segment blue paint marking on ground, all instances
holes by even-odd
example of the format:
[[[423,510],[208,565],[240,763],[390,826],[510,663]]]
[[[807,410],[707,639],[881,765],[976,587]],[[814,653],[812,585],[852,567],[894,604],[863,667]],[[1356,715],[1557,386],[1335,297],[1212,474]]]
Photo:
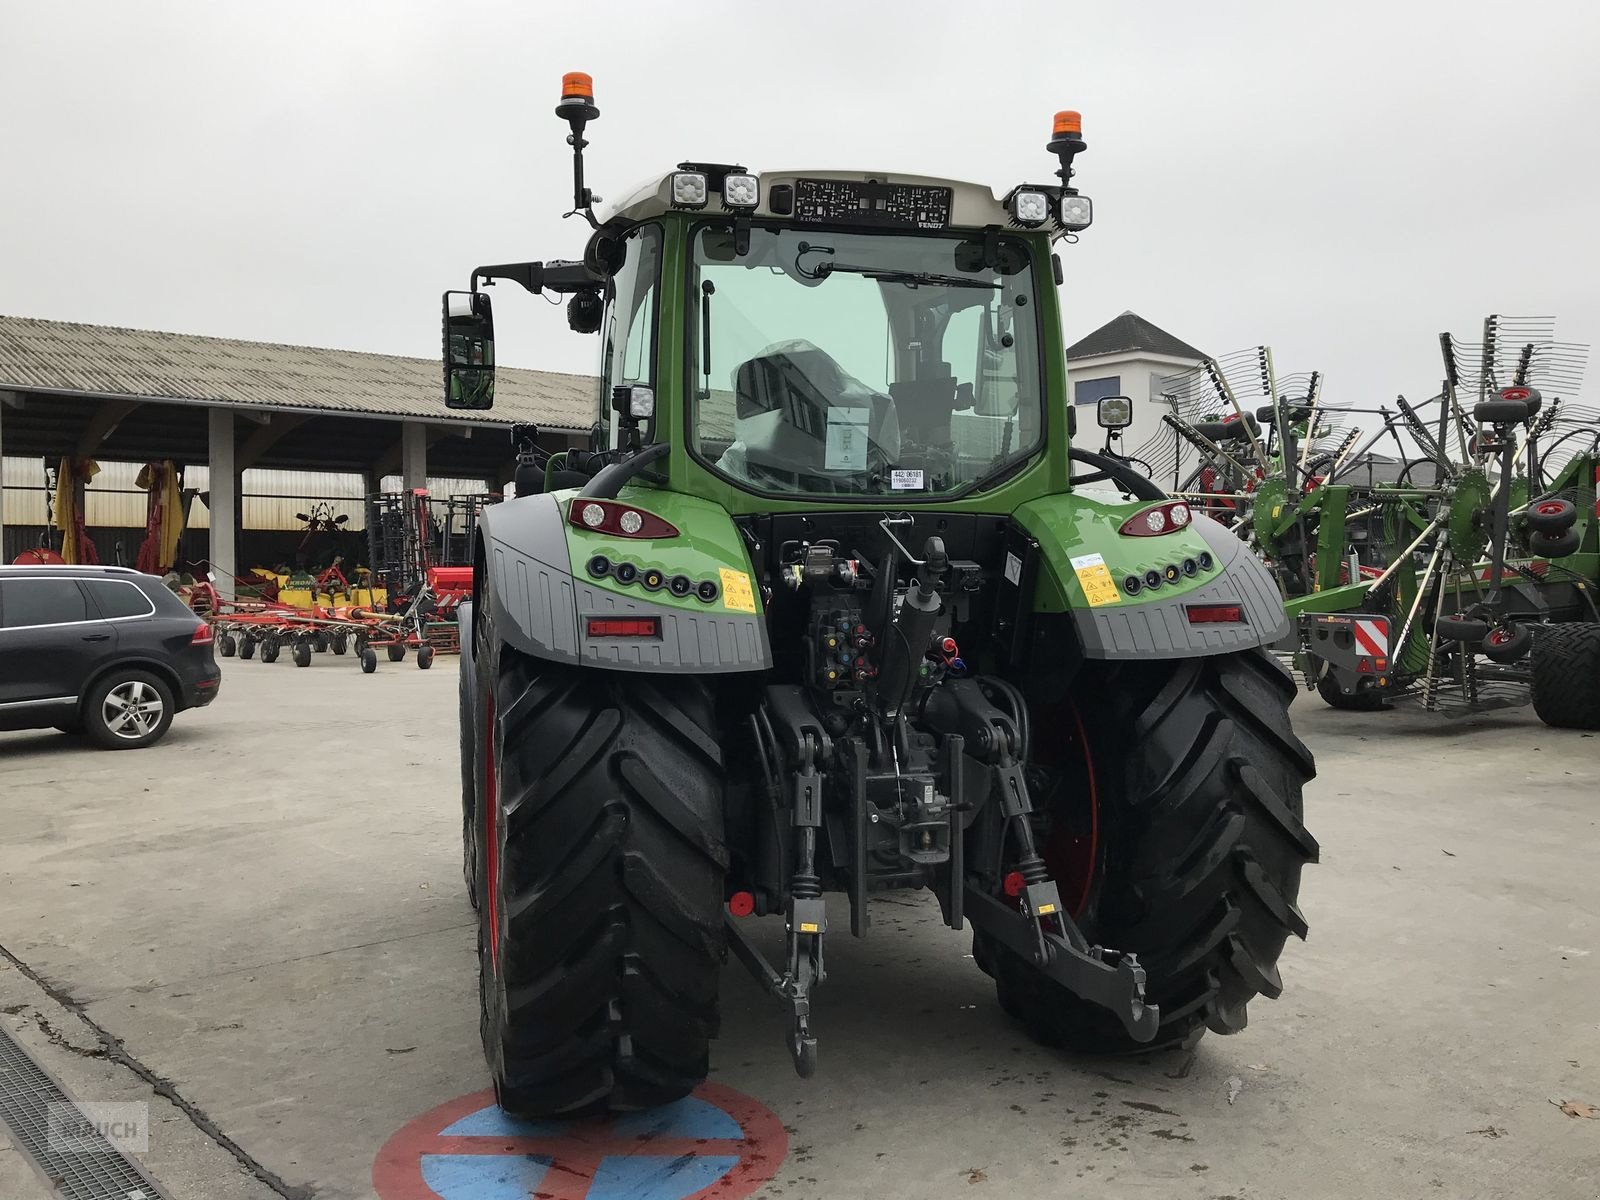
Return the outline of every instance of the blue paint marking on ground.
[[[442,1135],[453,1136],[561,1137],[567,1132],[567,1123],[559,1121],[525,1121],[510,1117],[497,1105],[490,1105],[456,1121],[441,1131]]]
[[[696,1138],[743,1139],[744,1133],[739,1124],[732,1116],[714,1104],[692,1096],[656,1109],[618,1116],[613,1125],[614,1135],[619,1137],[642,1136],[662,1136]]]
[[[505,1156],[426,1154],[421,1157],[421,1169],[424,1182],[443,1200],[527,1200],[539,1186],[549,1167],[549,1159],[525,1155]]]
[[[586,1200],[679,1200],[713,1184],[739,1162],[738,1157],[718,1156],[682,1156],[675,1158],[656,1156],[607,1157],[603,1160],[589,1188]]]
[[[438,1132],[443,1137],[486,1140],[480,1153],[421,1152],[417,1160],[422,1182],[439,1200],[526,1200],[548,1185],[551,1169],[572,1171],[573,1165],[555,1166],[565,1158],[561,1143],[570,1141],[574,1155],[594,1174],[583,1194],[586,1200],[682,1200],[716,1184],[742,1163],[740,1154],[726,1154],[729,1142],[752,1144],[740,1120],[714,1102],[692,1096],[657,1109],[595,1121],[516,1121],[492,1103],[458,1118]],[[674,1152],[649,1154],[652,1139],[669,1140]],[[700,1142],[717,1141],[716,1152],[698,1153]],[[574,1179],[563,1180],[570,1191]]]

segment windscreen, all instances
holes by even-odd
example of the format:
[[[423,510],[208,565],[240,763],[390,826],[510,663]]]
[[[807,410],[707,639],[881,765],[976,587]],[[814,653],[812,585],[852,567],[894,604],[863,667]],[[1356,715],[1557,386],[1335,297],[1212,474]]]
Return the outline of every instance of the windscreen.
[[[1037,311],[1029,254],[1020,239],[754,228],[746,252],[739,253],[732,227],[702,226],[695,235],[692,285],[690,437],[698,457],[723,475],[758,492],[816,495],[942,496],[981,483],[1038,449],[1041,431]]]

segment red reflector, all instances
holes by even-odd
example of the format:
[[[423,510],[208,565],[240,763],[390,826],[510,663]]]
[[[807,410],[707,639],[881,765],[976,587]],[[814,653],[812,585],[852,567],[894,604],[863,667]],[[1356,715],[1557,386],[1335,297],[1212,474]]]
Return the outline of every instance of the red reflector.
[[[1011,872],[1004,877],[1003,884],[1003,889],[1007,895],[1013,898],[1021,896],[1026,888],[1026,880],[1020,872]]]
[[[1217,605],[1191,605],[1186,608],[1188,621],[1192,624],[1215,623],[1242,623],[1244,619],[1241,604],[1219,604]]]
[[[745,917],[754,913],[755,901],[753,894],[747,891],[740,891],[735,893],[729,898],[727,906],[730,913],[737,917]]]
[[[589,618],[587,622],[588,636],[594,638],[621,637],[659,637],[660,632],[659,619],[654,617],[642,618]]]
[[[192,645],[204,645],[214,643],[214,629],[208,622],[202,622],[195,631],[191,640]]]

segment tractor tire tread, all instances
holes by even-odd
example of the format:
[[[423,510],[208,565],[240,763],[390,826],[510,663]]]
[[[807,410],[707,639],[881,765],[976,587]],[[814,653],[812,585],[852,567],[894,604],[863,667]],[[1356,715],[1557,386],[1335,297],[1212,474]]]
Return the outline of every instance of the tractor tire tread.
[[[1289,725],[1288,706],[1297,691],[1291,677],[1263,651],[1173,663],[1170,675],[1138,711],[1118,715],[1117,724],[1140,744],[1126,759],[1125,838],[1085,919],[1090,942],[1138,954],[1147,972],[1147,998],[1162,1007],[1161,1025],[1152,1043],[1134,1042],[1114,1015],[1071,996],[1014,955],[995,951],[997,984],[1032,1035],[1051,1044],[1089,1053],[1136,1053],[1194,1043],[1207,1029],[1227,1034],[1245,1028],[1247,1002],[1257,995],[1273,998],[1283,990],[1276,963],[1289,937],[1306,935],[1306,922],[1296,906],[1302,866],[1318,858],[1319,847],[1301,819],[1301,788],[1315,773],[1314,758]]]
[[[494,690],[498,719],[499,913],[502,924],[497,966],[484,959],[484,1041],[502,1104],[519,1117],[564,1117],[651,1107],[683,1097],[707,1076],[709,1040],[718,1032],[717,985],[724,954],[722,926],[723,880],[729,858],[723,841],[721,760],[709,688],[698,678],[659,680],[541,662],[500,645],[497,661],[480,688]],[[481,651],[476,663],[484,671],[490,656]]]

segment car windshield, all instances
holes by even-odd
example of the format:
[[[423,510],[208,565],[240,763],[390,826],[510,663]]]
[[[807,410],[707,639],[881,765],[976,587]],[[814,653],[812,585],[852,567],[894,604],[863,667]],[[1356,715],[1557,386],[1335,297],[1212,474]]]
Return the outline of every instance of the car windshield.
[[[694,243],[689,431],[696,454],[719,473],[756,491],[816,495],[939,495],[958,492],[1032,453],[1039,445],[1042,423],[1035,295],[1028,251],[1020,239],[751,228],[747,253],[738,254],[731,226],[699,228]]]

